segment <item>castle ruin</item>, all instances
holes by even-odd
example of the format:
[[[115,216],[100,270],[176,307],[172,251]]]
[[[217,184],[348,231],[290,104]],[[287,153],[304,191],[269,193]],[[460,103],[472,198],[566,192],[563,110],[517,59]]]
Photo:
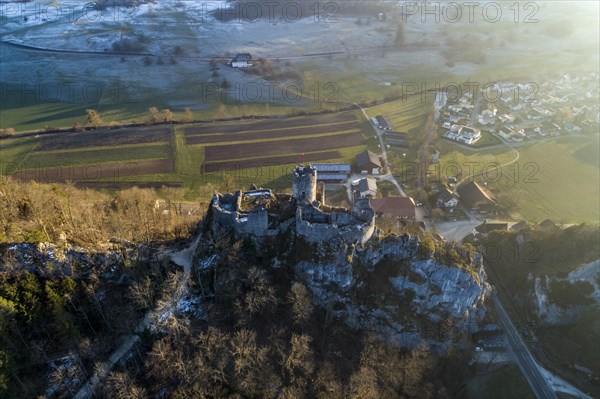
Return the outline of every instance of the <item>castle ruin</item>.
[[[238,191],[234,194],[215,194],[211,204],[211,210],[213,217],[213,227],[223,227],[232,230],[237,236],[268,237],[275,237],[294,225],[296,234],[309,242],[314,243],[340,238],[349,243],[366,243],[375,230],[375,214],[367,199],[358,199],[351,209],[327,206],[324,200],[324,190],[320,195],[317,188],[317,171],[312,165],[300,165],[292,170],[292,195],[272,193],[269,189],[252,190],[246,192]]]

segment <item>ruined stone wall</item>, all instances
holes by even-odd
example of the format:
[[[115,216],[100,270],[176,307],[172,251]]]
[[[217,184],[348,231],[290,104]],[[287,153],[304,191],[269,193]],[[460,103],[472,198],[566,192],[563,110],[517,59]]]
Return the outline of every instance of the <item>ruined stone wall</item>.
[[[356,220],[349,224],[342,227],[333,225],[328,223],[312,223],[305,218],[303,213],[307,208],[298,207],[296,213],[296,233],[304,238],[308,242],[314,243],[331,240],[336,238],[340,238],[349,243],[358,243],[365,244],[374,232],[375,224],[373,217],[369,223],[361,223]],[[353,218],[350,214],[345,214],[350,218]],[[344,217],[344,221],[351,221]]]
[[[263,236],[268,228],[268,212],[265,210],[260,210],[247,214],[241,214],[239,219],[243,219],[248,218],[244,221],[238,220],[238,232],[244,234],[252,234],[258,236]]]
[[[331,213],[330,214],[330,220],[331,224],[335,224],[339,227],[356,224],[358,222],[357,221],[350,213],[346,212],[333,212]]]

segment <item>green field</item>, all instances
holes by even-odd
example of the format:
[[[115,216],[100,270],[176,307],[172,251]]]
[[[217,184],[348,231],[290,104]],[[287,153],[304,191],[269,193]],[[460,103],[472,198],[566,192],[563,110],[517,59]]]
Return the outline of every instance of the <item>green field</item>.
[[[486,184],[496,196],[509,196],[515,199],[517,206],[511,213],[514,218],[540,222],[548,218],[564,223],[576,223],[600,220],[600,210],[598,206],[600,173],[596,151],[598,144],[598,137],[568,136],[547,141],[528,144],[518,149],[519,157],[516,162],[503,168],[504,174],[499,179],[496,166],[513,160],[516,156],[516,151],[507,147],[490,150],[467,150],[442,139],[439,143],[440,152],[441,181],[455,174],[457,164],[463,171],[463,177],[467,176],[469,171],[479,173],[487,169],[487,175],[480,175],[475,179],[482,184]]]
[[[600,196],[600,171],[597,157],[596,164],[585,156],[586,151],[580,151],[589,147],[598,147],[598,140],[584,137],[565,137],[543,143],[539,143],[520,150],[521,156],[518,162],[519,178],[511,191],[518,196],[521,217],[539,221],[550,218],[558,222],[569,223],[576,223],[600,220],[600,210],[598,204]]]
[[[162,143],[152,143],[140,145],[122,146],[110,148],[101,148],[85,150],[56,151],[36,152],[31,153],[27,159],[26,165],[28,169],[44,168],[58,165],[62,166],[81,165],[96,164],[137,160],[160,159],[169,157],[171,152],[171,145]]]
[[[380,114],[386,116],[392,122],[395,131],[410,133],[413,140],[423,133],[423,128],[428,115],[431,110],[435,95],[430,94],[426,97],[416,96],[412,96],[382,104],[366,109],[367,113],[370,117],[374,117]]]

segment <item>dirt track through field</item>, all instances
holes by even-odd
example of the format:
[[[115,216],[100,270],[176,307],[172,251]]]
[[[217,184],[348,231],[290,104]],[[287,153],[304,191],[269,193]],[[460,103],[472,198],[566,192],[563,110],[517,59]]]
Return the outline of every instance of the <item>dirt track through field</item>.
[[[320,137],[261,142],[211,146],[205,148],[205,162],[232,160],[248,158],[256,158],[261,159],[267,156],[280,156],[284,154],[295,154],[325,150],[336,150],[347,147],[357,146],[363,144],[363,139],[360,133],[356,132]]]
[[[309,136],[351,130],[356,127],[356,122],[346,122],[346,123],[331,125],[323,125],[311,127],[304,127],[292,129],[272,131],[256,131],[241,133],[231,133],[204,135],[186,136],[186,144],[201,144],[227,142],[254,140],[282,138],[297,136]]]
[[[13,174],[13,178],[25,181],[34,180],[41,183],[73,181],[74,182],[90,180],[107,179],[113,179],[116,183],[120,177],[164,173],[172,173],[175,169],[173,160],[169,159],[163,159],[161,160],[142,161],[78,166],[70,166],[62,168],[49,168],[18,172]]]

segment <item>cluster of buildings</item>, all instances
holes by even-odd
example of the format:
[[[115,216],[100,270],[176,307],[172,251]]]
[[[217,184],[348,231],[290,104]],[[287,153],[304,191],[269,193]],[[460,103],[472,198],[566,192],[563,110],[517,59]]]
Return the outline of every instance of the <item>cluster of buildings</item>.
[[[573,77],[568,74],[539,84],[535,83],[520,83],[504,82],[498,83],[492,88],[500,100],[494,103],[494,112],[498,115],[497,122],[490,124],[490,132],[495,133],[504,140],[518,142],[540,138],[582,133],[585,128],[596,129],[600,121],[599,97],[597,88],[599,83],[599,76],[593,73],[589,75]]]
[[[521,83],[511,82],[498,82],[481,93],[480,104],[484,109],[476,115],[472,115],[479,107],[474,106],[472,93],[466,93],[456,101],[448,100],[443,111],[442,137],[469,145],[476,143],[481,137],[481,132],[487,132],[496,136],[507,142],[520,142],[541,138],[583,133],[585,129],[596,132],[600,123],[600,112],[598,87],[600,75],[593,73],[583,76],[572,76],[568,74],[542,83],[534,82]]]
[[[444,185],[435,195],[436,206],[453,214],[454,207],[458,206],[459,202],[472,211],[486,213],[490,212],[495,210],[497,203],[496,197],[485,187],[480,185],[476,181],[472,181],[457,188],[456,193]]]
[[[458,101],[447,100],[445,108],[443,112],[442,131],[442,137],[468,145],[473,145],[481,139],[481,130],[477,128],[468,126],[472,117],[472,113],[475,112],[473,102],[473,97],[472,93],[468,92],[459,97]]]

